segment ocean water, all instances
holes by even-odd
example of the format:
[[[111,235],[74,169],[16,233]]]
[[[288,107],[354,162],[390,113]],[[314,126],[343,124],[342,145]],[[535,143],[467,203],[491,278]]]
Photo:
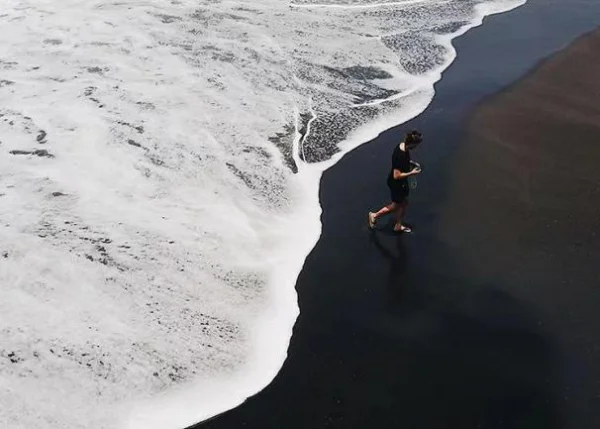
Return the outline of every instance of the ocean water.
[[[293,1],[201,1],[8,0],[0,11],[0,426],[4,428],[180,428],[230,409],[269,383],[282,365],[298,310],[294,285],[304,260],[320,234],[318,191],[320,174],[347,151],[423,111],[434,96],[433,85],[456,56],[450,40],[482,22],[483,17],[520,6],[525,0],[407,0],[384,2],[369,0]]]

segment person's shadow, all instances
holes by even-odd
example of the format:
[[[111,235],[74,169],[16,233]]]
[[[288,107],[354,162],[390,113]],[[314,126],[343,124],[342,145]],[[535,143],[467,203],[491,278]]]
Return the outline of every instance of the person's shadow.
[[[385,245],[378,231],[373,231],[370,235],[370,240],[383,258],[388,262],[387,287],[389,303],[393,305],[401,302],[404,290],[403,286],[406,282],[410,273],[408,269],[408,265],[409,255],[408,250],[401,234],[395,233],[385,235]],[[388,244],[389,242],[393,242],[391,247]]]

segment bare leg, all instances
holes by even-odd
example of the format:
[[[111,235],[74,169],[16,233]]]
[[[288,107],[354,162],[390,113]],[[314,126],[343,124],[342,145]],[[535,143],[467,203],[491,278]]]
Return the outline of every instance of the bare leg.
[[[374,228],[376,223],[377,219],[381,217],[391,213],[397,210],[398,206],[399,205],[393,202],[388,205],[383,207],[377,212],[376,213],[370,212],[368,217],[369,219],[369,224],[370,228]]]
[[[408,201],[404,200],[402,203],[398,204],[398,208],[396,212],[396,223],[394,226],[394,231],[399,232],[411,232],[411,229],[403,224],[403,221],[407,211],[408,205]]]
[[[398,208],[398,204],[393,202],[388,205],[381,208],[378,212],[374,213],[375,217],[375,219],[377,219],[390,213],[395,212]]]

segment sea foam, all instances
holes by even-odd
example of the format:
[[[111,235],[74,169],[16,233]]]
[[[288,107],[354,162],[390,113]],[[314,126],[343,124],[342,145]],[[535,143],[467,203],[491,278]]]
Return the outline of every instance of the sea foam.
[[[320,235],[318,189],[321,173],[350,149],[419,114],[434,97],[433,85],[456,56],[450,41],[488,16],[523,4],[522,0],[408,0],[387,2],[363,0],[305,1],[167,1],[13,0],[0,12],[0,265],[0,386],[0,426],[10,428],[180,428],[230,409],[269,383],[282,365],[298,310],[294,285],[305,259]]]

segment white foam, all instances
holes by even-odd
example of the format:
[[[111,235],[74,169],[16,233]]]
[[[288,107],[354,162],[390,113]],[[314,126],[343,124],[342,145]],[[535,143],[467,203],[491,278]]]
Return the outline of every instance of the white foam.
[[[397,6],[414,5],[412,4],[427,2],[427,0],[409,0],[393,2],[380,2],[376,1],[372,2],[367,2],[363,0],[360,0],[356,2],[342,0],[342,2],[338,3],[333,2],[329,3],[315,3],[309,2],[305,3],[299,2],[292,2],[289,6],[297,8],[310,8],[314,9],[323,8],[356,9],[363,9],[380,8],[390,6]]]
[[[421,112],[433,98],[433,84],[456,56],[450,41],[488,15],[518,6],[522,1],[456,3],[425,0],[383,3],[360,1],[285,4],[271,0],[252,2],[136,2],[15,0],[0,15],[0,266],[0,332],[0,426],[10,428],[179,428],[232,408],[270,382],[283,363],[298,310],[294,285],[304,260],[320,235],[318,188],[321,174],[347,151]],[[437,58],[434,66],[418,73],[409,68],[399,36],[411,38],[423,59]],[[54,157],[10,154],[14,151],[45,150]],[[341,125],[324,137],[321,130],[326,123]],[[458,22],[456,31],[430,30]],[[287,164],[294,160],[299,174],[292,174]],[[340,148],[334,155],[326,144]],[[312,155],[318,163],[304,163]]]

